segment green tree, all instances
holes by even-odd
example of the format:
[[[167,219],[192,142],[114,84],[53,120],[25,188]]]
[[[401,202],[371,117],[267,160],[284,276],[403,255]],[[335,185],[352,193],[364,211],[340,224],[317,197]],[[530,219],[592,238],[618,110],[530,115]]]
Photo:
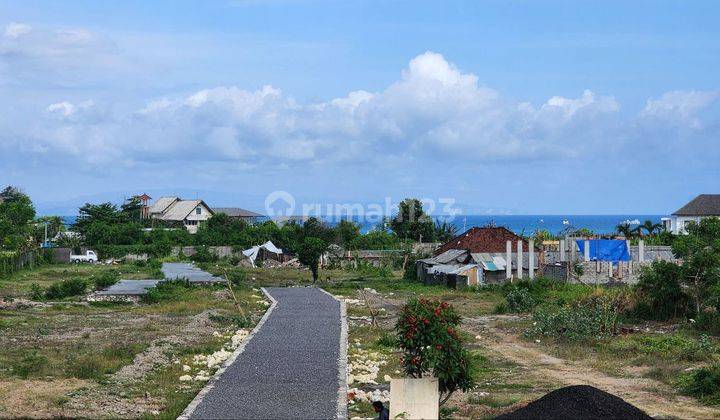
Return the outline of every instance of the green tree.
[[[331,243],[335,238],[335,234],[332,228],[331,228],[325,223],[319,219],[315,217],[310,217],[303,223],[302,236],[304,238],[310,237],[314,237],[322,239],[325,243]]]
[[[17,187],[8,186],[0,192],[0,247],[5,249],[14,251],[28,248],[32,246],[32,222],[35,217],[35,210],[31,199]]]
[[[319,238],[313,237],[305,237],[298,251],[298,260],[303,264],[310,268],[313,278],[313,284],[317,281],[320,258],[326,251],[328,246],[326,242]]]
[[[361,235],[360,230],[360,226],[352,221],[343,219],[334,227],[335,237],[334,239],[337,244],[349,249],[353,243]]]
[[[674,241],[672,247],[674,254],[683,260],[682,268],[683,272],[682,282],[689,292],[694,304],[694,310],[696,314],[700,314],[706,302],[714,298],[711,292],[720,281],[720,218],[712,217],[702,219],[699,224],[692,222],[686,226],[687,235],[680,235]]]
[[[64,222],[60,216],[44,216],[35,220],[34,225],[35,223],[34,235],[35,243],[42,243],[45,239],[46,227],[47,225],[47,237],[49,240],[54,238],[57,234],[66,230],[65,227]]]
[[[668,261],[654,261],[651,266],[643,269],[636,287],[638,302],[637,312],[643,317],[658,320],[666,320],[684,315],[687,307],[688,297],[682,289],[683,273],[683,267]]]
[[[639,236],[653,236],[657,233],[662,229],[662,224],[654,223],[650,220],[646,220],[635,229],[635,233]]]
[[[454,225],[446,221],[441,221],[437,220],[435,224],[435,229],[434,240],[442,242],[446,242],[452,239],[457,236],[457,227]]]
[[[390,228],[402,239],[411,239],[417,241],[424,241],[429,242],[435,240],[436,232],[435,226],[431,218],[425,213],[420,200],[407,198],[400,203],[398,207],[398,214],[393,217],[390,221]]]
[[[616,228],[617,233],[621,235],[627,239],[632,239],[635,235],[635,231],[632,227],[629,222],[624,222],[617,225]]]

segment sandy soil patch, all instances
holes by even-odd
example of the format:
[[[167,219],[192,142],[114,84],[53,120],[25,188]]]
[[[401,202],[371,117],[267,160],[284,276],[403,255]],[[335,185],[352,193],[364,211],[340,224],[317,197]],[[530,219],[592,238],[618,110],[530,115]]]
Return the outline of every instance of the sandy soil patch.
[[[514,333],[503,328],[497,324],[508,320],[508,316],[484,316],[464,319],[463,328],[477,335],[478,342],[491,351],[528,369],[528,375],[537,378],[545,378],[564,385],[584,384],[593,386],[618,396],[642,409],[654,417],[670,417],[704,419],[713,418],[720,418],[720,409],[703,405],[693,398],[678,395],[666,385],[658,381],[640,376],[642,372],[636,369],[625,371],[626,377],[613,377],[598,371],[580,362],[569,361],[549,355],[537,346],[524,341]]]

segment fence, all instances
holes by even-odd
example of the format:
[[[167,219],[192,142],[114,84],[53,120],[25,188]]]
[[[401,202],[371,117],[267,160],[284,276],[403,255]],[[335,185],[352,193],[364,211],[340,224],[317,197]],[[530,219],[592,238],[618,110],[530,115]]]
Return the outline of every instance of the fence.
[[[0,252],[0,277],[6,277],[16,272],[25,268],[33,268],[44,263],[49,262],[51,258],[49,253],[47,251],[38,249],[18,252]]]

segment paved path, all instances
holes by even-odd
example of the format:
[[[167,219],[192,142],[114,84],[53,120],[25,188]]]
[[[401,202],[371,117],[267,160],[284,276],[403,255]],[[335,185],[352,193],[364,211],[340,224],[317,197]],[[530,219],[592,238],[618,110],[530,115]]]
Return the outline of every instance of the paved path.
[[[337,418],[338,414],[340,340],[341,332],[341,312],[340,303],[318,288],[268,288],[268,292],[278,303],[262,326],[246,345],[245,349],[237,358],[218,378],[191,414],[189,418],[249,418],[260,419]]]

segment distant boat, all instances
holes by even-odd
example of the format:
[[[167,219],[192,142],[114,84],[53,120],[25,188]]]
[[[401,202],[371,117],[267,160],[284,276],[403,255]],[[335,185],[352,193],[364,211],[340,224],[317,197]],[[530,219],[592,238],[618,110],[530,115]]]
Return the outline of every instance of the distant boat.
[[[637,225],[641,224],[641,223],[638,219],[630,220],[629,219],[624,221],[623,220],[622,224]]]
[[[565,219],[562,221],[563,225],[568,225],[570,224],[569,220]]]

